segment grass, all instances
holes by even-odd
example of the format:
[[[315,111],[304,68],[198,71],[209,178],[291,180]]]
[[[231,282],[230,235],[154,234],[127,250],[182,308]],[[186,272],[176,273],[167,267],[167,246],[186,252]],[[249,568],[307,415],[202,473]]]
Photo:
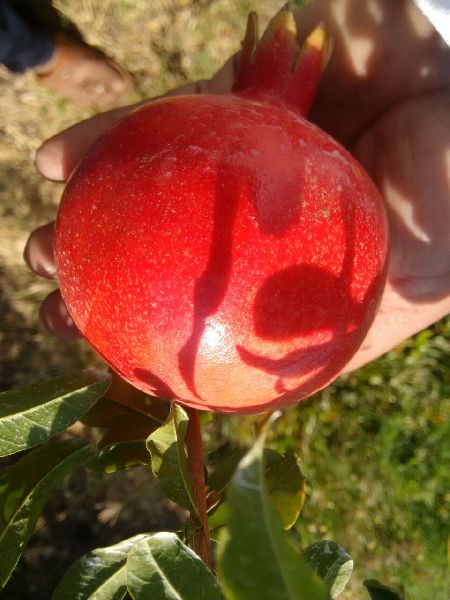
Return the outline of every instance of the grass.
[[[343,545],[355,559],[355,574],[343,600],[363,598],[362,578],[375,577],[396,587],[404,587],[410,600],[443,600],[450,597],[446,575],[450,489],[448,480],[450,387],[448,360],[450,353],[450,320],[444,320],[356,373],[342,378],[311,400],[284,412],[275,428],[271,442],[278,450],[298,452],[308,483],[308,495],[297,533],[305,544],[326,536]],[[0,94],[3,112],[0,141],[0,314],[0,379],[2,388],[17,387],[91,364],[97,360],[84,342],[69,344],[54,339],[38,325],[38,304],[55,285],[35,278],[22,263],[22,252],[29,230],[55,217],[61,186],[42,181],[33,168],[33,154],[44,139],[91,113],[75,108],[58,95],[40,87],[31,74],[15,77],[0,69]],[[90,43],[96,44],[130,70],[136,77],[139,98],[158,95],[167,89],[193,79],[210,76],[239,46],[248,10],[257,8],[264,23],[285,1],[216,0],[210,1],[167,0],[152,3],[145,0],[81,0],[76,3],[60,0],[53,4],[82,32]],[[64,554],[68,538],[86,527],[91,533],[75,547],[79,554],[100,538],[103,544],[148,528],[149,518],[144,502],[158,502],[139,490],[147,483],[146,474],[132,476],[72,480],[52,500],[20,570],[31,582],[13,597],[48,597],[42,573],[62,554],[60,569],[76,557]],[[251,441],[252,419],[215,416],[213,440],[223,438]],[[116,519],[107,519],[102,511],[120,504],[122,485],[128,486],[134,505],[120,508]],[[36,585],[45,590],[37,596]]]

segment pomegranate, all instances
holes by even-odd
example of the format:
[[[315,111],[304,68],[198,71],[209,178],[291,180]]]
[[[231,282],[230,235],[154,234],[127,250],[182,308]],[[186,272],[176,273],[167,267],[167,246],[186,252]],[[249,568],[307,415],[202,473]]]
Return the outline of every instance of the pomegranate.
[[[200,95],[163,98],[138,109],[100,138],[72,175],[64,193],[56,226],[55,249],[59,285],[70,315],[89,342],[123,378],[141,390],[202,409],[249,414],[294,403],[327,385],[340,373],[361,344],[373,320],[384,284],[387,247],[387,225],[381,198],[369,177],[345,149],[306,119],[326,59],[326,37],[322,27],[316,28],[298,52],[293,15],[285,8],[273,20],[258,43],[255,16],[250,16],[236,85],[229,95]]]

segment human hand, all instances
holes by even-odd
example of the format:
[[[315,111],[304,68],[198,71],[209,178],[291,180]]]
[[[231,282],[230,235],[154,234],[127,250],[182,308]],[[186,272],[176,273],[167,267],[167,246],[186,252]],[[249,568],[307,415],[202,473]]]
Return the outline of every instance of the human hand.
[[[410,0],[376,0],[369,3],[358,0],[318,0],[297,13],[300,42],[321,19],[334,42],[334,50],[323,77],[310,118],[348,148],[365,167],[379,188],[385,200],[391,229],[391,252],[387,282],[378,314],[362,346],[347,368],[353,369],[378,356],[450,311],[450,241],[448,231],[450,219],[450,180],[448,162],[450,139],[450,52]],[[46,142],[37,153],[37,167],[49,179],[64,181],[82,156],[103,132],[135,107],[125,107],[93,118],[69,129]],[[30,237],[25,254],[32,269],[40,275],[51,277],[55,274],[52,247],[52,224],[35,231]],[[58,292],[53,292],[41,306],[41,316],[50,331],[72,340],[78,334],[64,308]],[[237,67],[236,56],[210,81],[197,82],[172,93],[219,93],[231,90]]]

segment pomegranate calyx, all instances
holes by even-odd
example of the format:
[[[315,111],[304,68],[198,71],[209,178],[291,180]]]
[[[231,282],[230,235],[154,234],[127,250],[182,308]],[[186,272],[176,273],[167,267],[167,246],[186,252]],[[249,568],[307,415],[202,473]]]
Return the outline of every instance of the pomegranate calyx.
[[[246,32],[243,42],[238,76],[232,91],[237,94],[285,105],[302,116],[306,117],[312,105],[321,76],[328,60],[330,45],[322,22],[311,33],[300,48],[297,39],[297,27],[291,10],[285,5],[275,16],[269,24],[260,41],[258,41],[258,19],[256,13],[251,13],[248,19]]]

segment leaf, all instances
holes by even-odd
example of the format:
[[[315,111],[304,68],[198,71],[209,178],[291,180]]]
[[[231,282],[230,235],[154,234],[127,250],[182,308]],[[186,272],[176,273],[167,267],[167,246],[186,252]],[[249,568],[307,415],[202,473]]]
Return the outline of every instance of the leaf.
[[[225,526],[228,522],[229,516],[229,507],[227,502],[223,501],[214,509],[208,517],[208,522],[210,529],[214,529]]]
[[[131,409],[151,417],[161,424],[167,419],[170,411],[170,402],[158,397],[148,395],[135,387],[126,381],[118,374],[111,370],[112,378],[112,382],[105,395],[109,399],[126,406]]]
[[[165,423],[147,438],[147,447],[151,455],[153,472],[159,481],[162,491],[172,500],[194,514],[196,513],[194,497],[189,473],[185,443],[185,439],[188,422],[188,417],[185,411],[176,403],[172,403],[169,416]]]
[[[82,371],[67,375],[20,390],[7,391],[0,394],[0,456],[6,456],[35,446],[45,442],[57,433],[63,431],[82,416],[105,391],[112,380],[108,374],[91,371]]]
[[[219,574],[227,598],[234,600],[329,600],[328,590],[303,557],[299,555],[289,541],[276,512],[269,499],[264,477],[264,446],[265,436],[261,435],[253,447],[241,461],[228,490],[227,499],[229,507],[229,524],[220,538],[218,561]]]
[[[224,598],[216,579],[196,554],[182,542],[174,533],[160,532],[143,540],[133,547],[129,555],[127,566],[127,581],[128,591],[134,600],[198,600],[223,600]]]
[[[304,502],[305,492],[305,480],[293,455],[284,456],[270,449],[264,449],[264,461],[265,465],[264,474],[267,490],[271,503],[278,513],[284,529],[290,529],[297,520]],[[229,483],[230,479],[245,451],[239,448],[224,459],[223,464],[219,465],[212,475],[208,483],[209,489],[222,491]],[[212,529],[226,524],[228,513],[226,502],[222,501],[209,517],[209,524]]]
[[[333,541],[323,540],[313,544],[304,550],[304,556],[315,571],[324,581],[330,591],[331,598],[336,598],[345,588],[350,578],[353,568],[353,561],[349,554],[340,546]]]
[[[151,458],[144,441],[139,440],[115,443],[100,449],[87,460],[85,466],[93,471],[108,473],[113,473],[122,470],[138,466],[145,465],[150,463]]]
[[[208,479],[208,490],[214,490],[220,493],[227,487],[239,463],[247,451],[249,449],[239,448],[234,448],[229,454],[224,457]]]
[[[109,399],[103,396],[97,400],[97,402],[84,414],[80,420],[84,424],[91,427],[95,427],[106,428],[114,417],[119,414],[123,414],[126,412],[129,414],[135,414],[135,411],[115,401]]]
[[[219,505],[221,501],[221,497],[219,493],[213,490],[209,492],[208,492],[206,496],[206,508],[207,512],[209,512],[213,510]]]
[[[59,484],[67,474],[83,463],[89,454],[89,448],[84,442],[78,439],[72,439],[59,442],[54,442],[31,452],[3,471],[0,477],[0,557],[0,588],[4,586],[11,574],[32,534],[39,516],[53,488]]]
[[[127,413],[120,413],[113,416],[102,439],[99,444],[99,447],[109,446],[114,443],[129,441],[134,441],[138,440],[145,441],[152,432],[156,430],[159,426],[154,420],[141,414],[129,412]]]
[[[124,407],[120,407],[128,411],[116,413],[112,416],[107,429],[99,444],[99,450],[87,461],[86,466],[93,471],[111,473],[137,466],[149,464],[151,460],[150,454],[146,446],[146,440],[149,434],[158,426],[153,419],[137,412],[129,411]]]
[[[294,525],[298,518],[304,502],[305,494],[305,479],[302,474],[295,458],[291,453],[283,456],[272,450],[266,449],[264,452],[265,470],[264,474],[268,493],[272,504],[277,511],[282,523],[284,529],[289,529]]]
[[[369,594],[371,600],[403,600],[403,596],[397,592],[378,582],[374,580],[366,580],[363,582]]]
[[[93,550],[76,561],[65,574],[57,586],[51,600],[109,600],[121,600],[126,596],[127,570],[126,563],[129,552],[137,543],[147,538],[147,534],[139,534],[112,546]]]
[[[208,517],[208,522],[210,529],[216,529],[225,526],[228,520],[228,506],[224,498],[224,491],[229,484],[232,477],[240,461],[248,450],[244,448],[234,448],[223,457],[223,448],[219,448],[220,456],[218,465],[208,479],[208,490],[210,494],[221,494],[220,499],[213,507]]]
[[[144,393],[133,386],[120,377],[117,373],[110,369],[112,380],[111,384],[103,396],[82,419],[84,423],[91,426],[106,427],[109,423],[112,417],[117,414],[127,412],[131,414],[136,413],[144,415],[152,419],[159,425],[163,424],[168,416],[170,408],[170,403],[166,400],[161,399]]]

